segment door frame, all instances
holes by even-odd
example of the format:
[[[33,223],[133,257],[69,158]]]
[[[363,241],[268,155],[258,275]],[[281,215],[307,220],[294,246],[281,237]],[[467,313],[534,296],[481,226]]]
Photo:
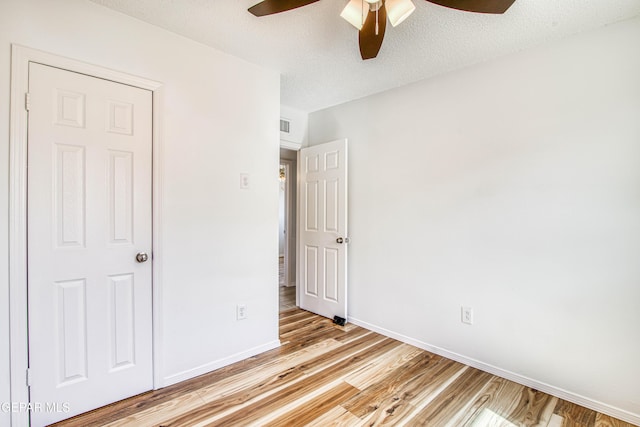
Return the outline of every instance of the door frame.
[[[159,82],[20,45],[11,44],[11,79],[9,185],[9,310],[10,332],[10,393],[12,402],[29,402],[29,390],[26,380],[28,364],[27,234],[27,155],[28,127],[26,105],[29,80],[29,63],[33,62],[152,91],[152,290],[153,388],[157,389],[163,387],[162,368],[162,343],[161,302],[162,224],[161,220],[162,192],[162,121],[161,108],[163,100],[163,84]],[[11,425],[28,427],[29,423],[29,413],[25,411],[11,413]]]
[[[295,286],[295,280],[292,280],[291,273],[291,234],[294,230],[294,226],[292,223],[292,182],[291,175],[292,167],[294,162],[292,160],[280,159],[280,163],[285,167],[285,172],[286,176],[284,192],[285,203],[284,204],[285,225],[284,257],[284,273],[285,287],[291,287],[292,281]]]

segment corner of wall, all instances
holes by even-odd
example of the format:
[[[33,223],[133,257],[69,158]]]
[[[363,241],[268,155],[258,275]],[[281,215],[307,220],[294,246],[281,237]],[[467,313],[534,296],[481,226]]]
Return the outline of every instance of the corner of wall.
[[[289,132],[280,132],[281,140],[285,143],[281,145],[285,148],[297,149],[308,145],[308,126],[309,114],[301,110],[291,107],[282,104],[280,108],[281,119],[288,120],[290,127]],[[296,147],[292,146],[288,148],[287,143],[292,143],[297,145]]]

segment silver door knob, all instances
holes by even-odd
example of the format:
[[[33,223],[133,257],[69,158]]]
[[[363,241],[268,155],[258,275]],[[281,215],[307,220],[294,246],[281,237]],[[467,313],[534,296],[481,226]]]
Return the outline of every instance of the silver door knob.
[[[136,261],[139,263],[143,263],[147,261],[148,260],[148,256],[147,253],[143,252],[141,252],[136,255]]]

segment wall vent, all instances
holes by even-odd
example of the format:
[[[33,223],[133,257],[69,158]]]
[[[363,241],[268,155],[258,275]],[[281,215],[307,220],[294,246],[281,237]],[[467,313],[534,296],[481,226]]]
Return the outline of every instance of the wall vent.
[[[286,119],[280,119],[280,131],[286,133],[290,133],[290,121]]]

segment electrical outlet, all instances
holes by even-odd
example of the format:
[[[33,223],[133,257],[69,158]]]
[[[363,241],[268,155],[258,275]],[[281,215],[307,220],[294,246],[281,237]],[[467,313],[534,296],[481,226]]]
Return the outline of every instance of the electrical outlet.
[[[470,307],[463,307],[465,306],[461,307],[461,319],[462,323],[463,323],[471,325],[473,324],[473,309]]]
[[[238,304],[237,307],[237,320],[243,320],[247,318],[247,308],[245,304]]]

